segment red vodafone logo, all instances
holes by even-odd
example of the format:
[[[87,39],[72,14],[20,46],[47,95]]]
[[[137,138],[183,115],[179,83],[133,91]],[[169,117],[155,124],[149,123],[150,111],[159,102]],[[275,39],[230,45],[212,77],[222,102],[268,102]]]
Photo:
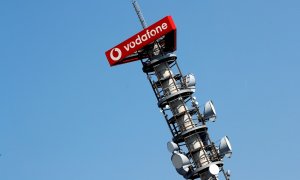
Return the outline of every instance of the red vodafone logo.
[[[110,52],[110,56],[111,60],[116,61],[120,60],[122,56],[122,51],[118,48],[113,48]]]
[[[138,60],[138,58],[133,59],[135,60],[129,60],[125,58],[133,54],[147,45],[160,38],[172,31],[176,31],[176,27],[171,17],[172,16],[166,16],[166,17],[155,23],[126,40],[121,43],[113,48],[109,50],[105,53],[108,60],[111,66],[112,66]]]

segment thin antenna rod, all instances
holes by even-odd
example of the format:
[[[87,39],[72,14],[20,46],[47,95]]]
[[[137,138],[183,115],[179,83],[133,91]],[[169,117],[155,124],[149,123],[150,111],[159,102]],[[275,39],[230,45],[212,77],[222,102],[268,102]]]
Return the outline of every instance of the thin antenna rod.
[[[143,29],[147,28],[147,25],[142,13],[140,8],[136,0],[132,0],[132,3],[139,19],[143,28]]]

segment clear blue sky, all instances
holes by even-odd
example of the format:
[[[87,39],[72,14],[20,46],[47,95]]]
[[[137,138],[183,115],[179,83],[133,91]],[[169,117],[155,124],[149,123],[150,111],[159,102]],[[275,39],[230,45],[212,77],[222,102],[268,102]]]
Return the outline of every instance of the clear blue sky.
[[[165,143],[172,137],[156,105],[156,100],[139,62],[111,68],[106,60],[104,52],[139,31],[141,27],[129,1],[71,0],[54,0],[50,1],[32,0],[1,0],[0,6],[0,180],[7,180],[142,180],[178,180],[182,179],[174,170]],[[209,124],[209,131],[213,140],[218,141],[224,134],[229,136],[234,150],[233,157],[225,160],[225,168],[232,170],[232,180],[265,180],[300,179],[298,171],[300,156],[299,152],[300,48],[300,0],[255,0],[247,1],[231,0],[221,1],[213,0],[181,1],[139,0],[139,4],[149,25],[167,15],[172,15],[178,29],[178,63],[184,73],[195,73],[197,80],[197,90],[195,94],[201,106],[210,98],[214,101],[218,115],[217,122]]]

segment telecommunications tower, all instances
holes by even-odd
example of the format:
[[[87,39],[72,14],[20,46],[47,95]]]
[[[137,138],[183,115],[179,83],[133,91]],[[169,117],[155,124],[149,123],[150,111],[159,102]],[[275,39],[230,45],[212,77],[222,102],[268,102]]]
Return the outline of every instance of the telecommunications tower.
[[[136,1],[133,0],[132,3],[142,25],[143,30],[116,46],[106,51],[106,56],[111,66],[118,65],[134,61],[140,60],[143,66],[142,70],[147,76],[158,102],[157,104],[165,119],[173,137],[172,140],[167,143],[167,147],[171,154],[171,160],[177,172],[186,179],[216,180],[221,179],[230,180],[230,170],[225,171],[223,167],[223,161],[224,157],[230,157],[232,153],[232,149],[227,135],[221,139],[218,146],[210,139],[206,123],[210,121],[214,122],[216,118],[216,112],[212,101],[206,102],[202,114],[194,95],[196,82],[193,74],[183,75],[177,63],[176,48],[176,26],[171,16],[167,16],[152,25],[147,26],[146,22]]]

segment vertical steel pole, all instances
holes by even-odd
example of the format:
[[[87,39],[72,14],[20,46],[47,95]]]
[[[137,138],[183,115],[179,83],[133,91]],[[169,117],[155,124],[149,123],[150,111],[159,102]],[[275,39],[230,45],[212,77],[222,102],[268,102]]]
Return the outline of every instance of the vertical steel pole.
[[[140,7],[137,2],[136,0],[132,0],[132,3],[139,19],[141,24],[144,30],[146,27],[147,29],[147,25],[142,13]]]

